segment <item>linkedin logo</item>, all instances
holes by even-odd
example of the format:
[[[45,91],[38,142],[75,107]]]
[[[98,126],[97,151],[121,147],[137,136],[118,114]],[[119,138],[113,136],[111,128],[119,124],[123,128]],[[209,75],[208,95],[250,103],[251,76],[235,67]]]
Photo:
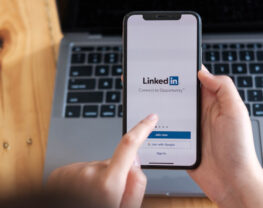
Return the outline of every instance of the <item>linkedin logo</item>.
[[[169,85],[179,85],[179,77],[177,76],[170,76],[169,79]]]
[[[146,77],[148,78],[143,77],[143,84],[163,84],[167,85],[168,84],[173,86],[178,85],[179,85],[179,77],[177,76],[170,76],[169,78],[163,79],[157,79],[156,77],[151,79],[152,78]]]

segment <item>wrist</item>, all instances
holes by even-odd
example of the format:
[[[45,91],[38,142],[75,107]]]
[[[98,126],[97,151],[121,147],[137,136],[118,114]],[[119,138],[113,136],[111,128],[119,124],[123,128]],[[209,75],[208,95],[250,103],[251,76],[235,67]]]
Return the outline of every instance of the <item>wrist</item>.
[[[263,190],[263,171],[261,167],[259,167],[253,171],[253,173],[248,174],[247,177],[246,181],[242,184],[240,184],[239,189],[239,197],[244,207],[262,207],[263,205],[263,200],[262,196]]]
[[[221,201],[217,203],[219,208],[238,207],[243,208],[254,207],[262,207],[263,205],[263,199],[261,196],[263,192],[263,172],[262,168],[259,166],[255,168],[251,168],[247,171],[242,171],[242,174],[237,174],[237,175],[227,187],[229,187],[226,191],[225,198],[221,200]]]

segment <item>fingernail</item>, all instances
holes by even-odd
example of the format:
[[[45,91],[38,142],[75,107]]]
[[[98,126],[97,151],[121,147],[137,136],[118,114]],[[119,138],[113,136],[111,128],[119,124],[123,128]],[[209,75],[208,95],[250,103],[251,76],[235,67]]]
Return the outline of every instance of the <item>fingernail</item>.
[[[210,73],[206,68],[202,68],[202,71],[210,74]]]
[[[202,68],[202,70],[201,71],[207,75],[205,76],[208,76],[212,78],[213,77],[215,76],[209,72],[206,68]]]
[[[145,118],[148,120],[152,120],[153,121],[158,119],[158,116],[155,114],[151,114]]]

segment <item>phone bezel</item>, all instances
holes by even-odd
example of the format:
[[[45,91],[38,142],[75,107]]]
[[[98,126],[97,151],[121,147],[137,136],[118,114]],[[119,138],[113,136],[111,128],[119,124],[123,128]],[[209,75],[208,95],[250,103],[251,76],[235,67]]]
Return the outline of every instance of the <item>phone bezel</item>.
[[[137,15],[146,15],[144,14],[160,16],[165,15],[178,15],[191,14],[196,18],[197,22],[197,73],[201,68],[201,18],[196,12],[190,11],[136,11],[135,12],[131,12],[125,15],[123,21],[123,78],[123,136],[127,131],[127,75],[127,23],[130,16]],[[197,132],[197,143],[196,160],[194,164],[190,166],[171,166],[149,165],[141,165],[142,168],[147,169],[195,169],[200,165],[201,161],[201,140],[200,135],[201,131],[200,126],[201,120],[200,122],[201,116],[201,102],[200,98],[201,94],[200,83],[199,79],[197,77],[197,120],[196,124]]]

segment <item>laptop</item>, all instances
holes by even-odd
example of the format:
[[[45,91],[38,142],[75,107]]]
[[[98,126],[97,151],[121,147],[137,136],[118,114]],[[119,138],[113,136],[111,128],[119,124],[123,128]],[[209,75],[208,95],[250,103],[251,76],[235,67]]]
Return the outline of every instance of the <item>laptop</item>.
[[[230,76],[236,85],[242,98],[248,109],[252,121],[255,147],[259,161],[262,165],[263,101],[263,2],[259,0],[245,0],[241,1],[229,0],[216,0],[212,1],[206,0],[193,1],[187,0],[182,1],[166,0],[158,1],[154,0],[112,1],[98,0],[94,1],[74,0],[58,0],[57,5],[61,26],[64,36],[61,42],[57,67],[56,82],[53,103],[53,108],[50,125],[44,172],[44,180],[57,167],[76,162],[82,161],[103,160],[111,157],[122,136],[122,85],[121,81],[122,67],[122,20],[124,15],[130,11],[165,10],[192,10],[197,12],[201,15],[203,24],[203,63],[213,74],[225,74]],[[203,192],[184,170],[144,170],[148,180],[146,194],[153,196],[204,196]]]

